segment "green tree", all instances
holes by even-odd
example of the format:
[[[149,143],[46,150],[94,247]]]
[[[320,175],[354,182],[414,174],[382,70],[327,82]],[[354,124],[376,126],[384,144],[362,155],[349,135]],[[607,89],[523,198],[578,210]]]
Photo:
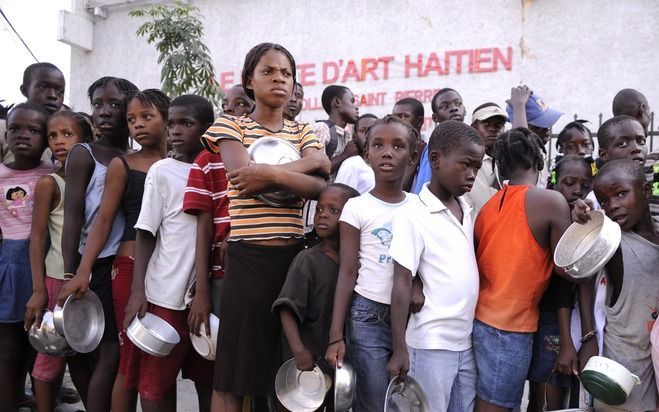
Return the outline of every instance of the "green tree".
[[[159,53],[158,64],[162,65],[161,74],[161,89],[172,98],[188,93],[200,95],[210,100],[217,110],[222,96],[215,74],[209,50],[202,40],[203,34],[203,23],[198,19],[199,9],[176,1],[176,5],[153,5],[131,11],[130,15],[134,17],[147,17],[151,19],[140,26],[136,33],[140,36],[146,36],[148,44],[155,43],[156,49]]]

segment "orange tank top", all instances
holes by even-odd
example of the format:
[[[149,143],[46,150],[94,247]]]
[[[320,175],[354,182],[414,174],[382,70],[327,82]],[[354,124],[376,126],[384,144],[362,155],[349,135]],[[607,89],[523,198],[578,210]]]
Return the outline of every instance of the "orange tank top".
[[[539,318],[539,302],[549,283],[553,267],[553,262],[550,250],[542,248],[536,241],[528,224],[525,205],[525,197],[530,186],[525,185],[506,186],[487,202],[480,212],[475,225],[475,236],[478,242],[476,255],[480,276],[480,288],[475,317],[481,322],[501,330],[513,332],[536,332]]]

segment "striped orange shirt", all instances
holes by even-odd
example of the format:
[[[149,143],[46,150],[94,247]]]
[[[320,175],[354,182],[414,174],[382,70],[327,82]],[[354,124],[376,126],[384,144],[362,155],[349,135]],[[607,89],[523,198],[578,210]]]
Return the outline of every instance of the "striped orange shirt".
[[[239,197],[237,191],[229,182],[229,211],[231,228],[229,241],[267,240],[281,238],[304,238],[302,215],[302,200],[285,207],[273,207],[254,196]],[[284,127],[278,131],[271,131],[265,128],[255,121],[247,116],[237,117],[226,115],[221,115],[202,137],[202,142],[207,149],[214,153],[219,153],[219,142],[224,139],[237,141],[241,143],[247,148],[261,137],[276,137],[284,139],[296,146],[300,152],[307,148],[323,149],[314,133],[312,127],[307,124],[284,120]]]

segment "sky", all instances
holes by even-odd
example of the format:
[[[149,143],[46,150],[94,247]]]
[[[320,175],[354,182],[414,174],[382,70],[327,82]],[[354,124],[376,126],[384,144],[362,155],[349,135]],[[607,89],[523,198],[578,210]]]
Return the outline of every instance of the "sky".
[[[40,62],[51,62],[61,69],[68,84],[70,69],[70,46],[57,41],[58,25],[58,10],[70,10],[71,0],[0,0],[0,7],[6,16]],[[0,66],[0,100],[7,100],[2,104],[13,103],[19,103],[25,100],[19,89],[22,82],[22,75],[25,67],[36,62],[4,19],[0,15],[0,47],[3,62]],[[67,87],[64,102],[68,104],[69,96]]]

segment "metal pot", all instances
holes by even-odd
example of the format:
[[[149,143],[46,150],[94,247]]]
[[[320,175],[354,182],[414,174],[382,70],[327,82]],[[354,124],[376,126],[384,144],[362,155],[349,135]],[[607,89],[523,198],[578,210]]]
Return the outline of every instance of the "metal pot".
[[[356,375],[351,365],[345,362],[341,368],[336,367],[334,377],[334,408],[335,412],[344,412],[350,409],[355,399]]]
[[[56,331],[53,320],[53,312],[49,311],[45,311],[42,318],[41,326],[37,329],[36,323],[32,325],[28,333],[28,337],[29,341],[36,351],[53,356],[69,356],[75,354],[75,351],[70,347],[65,338]]]
[[[291,411],[302,412],[312,412],[317,410],[322,404],[327,392],[331,387],[331,379],[323,374],[322,370],[316,365],[312,371],[301,371],[297,369],[294,358],[285,362],[278,370],[275,380],[275,390],[277,397],[283,406]]]
[[[101,340],[104,332],[105,324],[105,318],[101,302],[97,295],[91,290],[87,290],[82,298],[76,299],[74,295],[69,296],[62,307],[58,306],[54,308],[53,315],[54,327],[59,334],[65,337],[71,348],[80,353],[88,353],[92,351],[97,347]]]
[[[247,149],[252,160],[256,163],[275,165],[279,165],[289,163],[300,159],[301,155],[297,148],[291,143],[284,139],[276,137],[261,137]],[[278,207],[286,206],[296,202],[299,198],[283,190],[255,196],[271,206]]]
[[[589,359],[580,375],[581,382],[585,389],[594,397],[604,403],[610,405],[620,405],[624,403],[631,392],[635,385],[639,385],[641,382],[639,378],[618,362],[601,356],[594,356]]]
[[[190,336],[192,345],[199,354],[207,360],[214,361],[216,356],[217,339],[219,331],[220,321],[218,317],[213,314],[209,314],[209,319],[211,335],[207,336],[205,332],[205,325],[202,323],[199,329],[200,336],[191,333]]]
[[[420,385],[411,376],[407,375],[404,380],[400,381],[397,376],[391,380],[387,389],[385,400],[384,412],[426,412],[430,411],[430,407],[424,392]]]
[[[554,263],[575,279],[581,279],[589,277],[601,269],[610,259],[618,248],[621,238],[621,231],[620,226],[611,220],[600,210],[589,211],[590,219],[586,224],[573,223],[564,233],[557,244],[554,254]]]
[[[146,313],[141,320],[137,315],[132,321],[127,330],[127,335],[132,342],[139,348],[150,355],[158,357],[163,357],[169,355],[174,346],[180,342],[180,337],[177,331],[163,319],[150,313]]]

